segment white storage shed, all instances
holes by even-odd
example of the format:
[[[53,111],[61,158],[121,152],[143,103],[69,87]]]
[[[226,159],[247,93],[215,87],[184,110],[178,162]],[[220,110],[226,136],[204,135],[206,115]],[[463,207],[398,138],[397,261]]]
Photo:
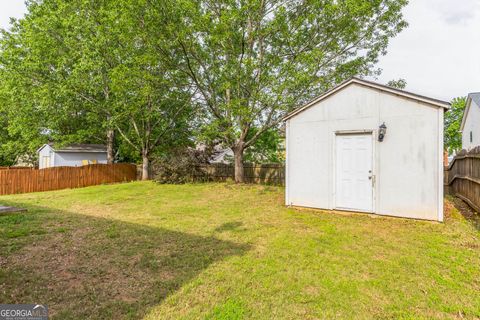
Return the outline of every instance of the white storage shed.
[[[39,161],[39,169],[43,169],[52,167],[69,166],[79,166],[91,164],[107,164],[107,149],[105,145],[97,144],[71,144],[57,149],[53,144],[46,144],[37,150]]]
[[[335,210],[355,211],[402,217],[443,221],[443,125],[444,113],[449,107],[449,103],[411,93],[357,78],[352,78],[286,116],[286,205]]]

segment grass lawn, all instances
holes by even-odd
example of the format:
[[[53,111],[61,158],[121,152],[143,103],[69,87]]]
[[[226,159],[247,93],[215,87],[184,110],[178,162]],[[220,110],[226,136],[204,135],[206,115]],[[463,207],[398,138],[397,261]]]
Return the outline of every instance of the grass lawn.
[[[40,303],[48,305],[52,319],[106,319],[110,318],[155,319],[232,319],[403,318],[407,319],[454,318],[480,319],[480,228],[478,223],[461,215],[455,206],[462,206],[461,202],[451,199],[446,201],[447,220],[444,224],[401,219],[376,217],[360,214],[344,214],[307,210],[288,209],[283,206],[283,188],[261,186],[238,186],[229,184],[159,185],[149,182],[92,187],[81,189],[0,197],[0,203],[28,208],[29,212],[0,216],[0,303]]]

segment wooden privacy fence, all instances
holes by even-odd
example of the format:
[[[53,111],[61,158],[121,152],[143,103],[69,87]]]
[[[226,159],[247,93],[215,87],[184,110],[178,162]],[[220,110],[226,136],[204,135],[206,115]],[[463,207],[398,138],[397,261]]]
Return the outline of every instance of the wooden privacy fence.
[[[445,167],[444,182],[446,192],[452,193],[465,201],[477,211],[480,212],[480,146],[467,152],[465,149],[458,153],[448,167]]]
[[[285,185],[285,166],[282,164],[244,164],[245,182],[248,183],[255,183],[277,185]],[[202,165],[196,166],[193,174],[192,175],[192,180],[197,182],[210,181],[225,181],[229,179],[234,179],[234,164],[209,164],[207,165]]]
[[[23,193],[54,190],[70,188],[77,188],[108,183],[124,182],[136,180],[136,166],[132,164],[119,163],[117,164],[96,164],[77,167],[58,167],[43,169],[38,169],[24,168],[20,169],[6,168],[0,168],[0,195]]]

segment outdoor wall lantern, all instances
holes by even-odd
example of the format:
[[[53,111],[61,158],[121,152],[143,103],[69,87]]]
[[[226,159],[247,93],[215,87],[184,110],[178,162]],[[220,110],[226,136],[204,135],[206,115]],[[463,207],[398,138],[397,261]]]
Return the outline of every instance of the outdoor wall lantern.
[[[381,142],[383,141],[387,130],[387,125],[386,127],[385,122],[383,122],[383,124],[379,126],[379,128],[378,141]]]

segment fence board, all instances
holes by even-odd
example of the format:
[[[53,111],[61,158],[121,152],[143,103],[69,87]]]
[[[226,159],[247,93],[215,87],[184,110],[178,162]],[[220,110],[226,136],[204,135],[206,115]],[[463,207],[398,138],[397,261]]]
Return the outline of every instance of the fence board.
[[[120,163],[115,164],[95,164],[78,167],[58,167],[43,169],[21,168],[0,168],[0,195],[55,190],[70,188],[76,188],[109,183],[123,182],[136,180],[136,166],[132,164]]]
[[[449,166],[445,168],[444,180],[444,184],[448,191],[449,192],[454,194],[466,201],[473,208],[480,213],[480,146],[470,151],[463,150],[453,159]]]
[[[244,164],[245,183],[267,184],[276,185],[285,185],[285,166],[282,164]],[[205,165],[196,166],[196,169],[192,175],[192,180],[197,182],[210,181],[225,181],[229,179],[234,180],[234,164],[209,164]],[[201,174],[196,173],[201,171]]]

